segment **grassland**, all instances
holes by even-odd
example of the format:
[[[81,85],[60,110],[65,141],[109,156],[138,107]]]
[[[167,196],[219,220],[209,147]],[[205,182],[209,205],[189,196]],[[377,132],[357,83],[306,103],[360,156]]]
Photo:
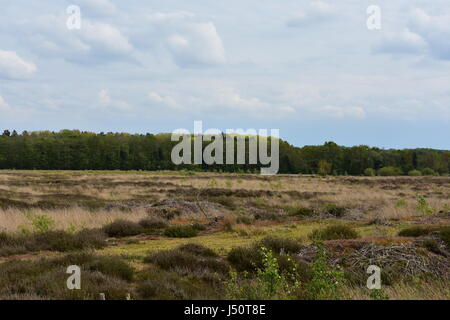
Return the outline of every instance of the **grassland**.
[[[220,298],[245,299],[450,299],[449,273],[450,177],[328,177],[297,175],[266,176],[243,174],[176,172],[64,171],[0,171],[0,299],[95,299],[101,291],[110,299],[124,299],[129,293],[133,299],[215,299]],[[273,253],[269,257],[278,267],[276,271],[284,281],[277,290],[269,293],[261,276],[266,271],[265,256],[259,253],[263,246]],[[81,265],[84,277],[81,290],[71,291],[66,288],[65,268],[72,264]],[[372,291],[366,288],[366,269],[372,263],[382,268],[383,289]],[[331,278],[340,278],[338,286],[326,281],[323,288],[317,286],[321,279],[316,270],[320,265]],[[326,257],[321,264],[318,253],[323,246]]]

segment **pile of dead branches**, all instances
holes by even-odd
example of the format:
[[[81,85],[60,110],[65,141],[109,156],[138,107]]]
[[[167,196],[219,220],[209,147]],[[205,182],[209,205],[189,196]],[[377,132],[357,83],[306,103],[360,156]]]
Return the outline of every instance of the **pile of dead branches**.
[[[372,244],[367,244],[348,255],[342,258],[339,264],[343,265],[347,269],[358,271],[365,270],[371,265],[375,265],[389,272],[394,272],[400,278],[414,277],[420,275],[431,275],[442,278],[450,278],[450,259],[434,254],[420,248],[414,246],[401,244],[397,245],[383,246],[379,246]]]

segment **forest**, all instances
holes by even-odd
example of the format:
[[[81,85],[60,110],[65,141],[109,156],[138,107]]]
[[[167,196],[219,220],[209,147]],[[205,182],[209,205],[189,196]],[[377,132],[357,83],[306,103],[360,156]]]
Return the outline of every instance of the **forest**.
[[[171,160],[171,150],[178,142],[171,142],[171,134],[161,134],[96,133],[73,130],[29,132],[25,131],[19,134],[15,131],[4,130],[0,138],[0,169],[35,170],[143,170],[147,171],[166,170],[176,170],[254,173],[258,172],[260,166],[247,164],[241,165],[174,165]],[[333,142],[327,142],[319,146],[310,146],[296,147],[280,139],[280,174],[299,174],[388,176],[405,175],[417,176],[422,175],[448,175],[450,171],[450,151],[430,149],[384,149],[362,145],[350,147],[340,146]]]

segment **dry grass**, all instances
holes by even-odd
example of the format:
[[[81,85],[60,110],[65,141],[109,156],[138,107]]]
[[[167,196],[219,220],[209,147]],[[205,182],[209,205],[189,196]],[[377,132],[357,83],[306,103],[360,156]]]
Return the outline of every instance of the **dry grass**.
[[[148,215],[143,209],[137,209],[130,212],[125,212],[118,210],[114,210],[108,211],[104,210],[96,211],[91,211],[76,207],[71,207],[71,208],[55,210],[49,210],[35,209],[26,211],[15,209],[0,210],[0,218],[1,224],[0,231],[12,232],[16,232],[23,228],[32,229],[31,222],[27,215],[28,213],[32,213],[36,215],[45,215],[52,219],[55,223],[55,230],[77,231],[86,228],[99,228],[116,220],[125,218],[130,221],[137,222]]]
[[[138,208],[124,212],[117,210],[105,211],[101,207],[109,203],[142,201],[153,202],[159,199],[178,197],[190,198],[190,201],[218,201],[215,197],[209,195],[215,190],[220,194],[224,189],[234,192],[232,196],[224,197],[235,201],[238,205],[232,210],[246,214],[249,207],[257,207],[261,209],[280,208],[291,206],[320,208],[329,203],[348,208],[346,219],[357,220],[405,220],[426,217],[426,213],[420,212],[416,209],[418,195],[425,195],[430,208],[437,212],[450,205],[450,177],[398,177],[394,178],[376,177],[323,177],[292,175],[283,175],[270,177],[255,175],[196,173],[192,175],[173,172],[121,172],[27,171],[8,171],[0,171],[0,199],[20,201],[31,206],[30,210],[37,214],[46,214],[55,220],[58,229],[89,227],[98,227],[119,218],[137,221],[146,215],[145,210]],[[5,208],[0,206],[0,226],[7,231],[16,231],[19,227],[28,223],[23,210]],[[58,204],[58,209],[46,209],[32,207],[43,201]],[[193,213],[179,217],[180,221],[202,219],[203,213]],[[99,209],[86,208],[86,202],[99,204]],[[239,197],[242,191],[256,193],[246,197]],[[62,196],[71,198],[65,201]]]

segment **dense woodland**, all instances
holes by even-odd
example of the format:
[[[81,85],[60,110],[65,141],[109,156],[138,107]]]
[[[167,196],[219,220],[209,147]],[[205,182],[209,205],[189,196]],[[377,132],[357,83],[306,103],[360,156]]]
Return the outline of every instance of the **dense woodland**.
[[[58,132],[43,131],[39,132],[24,132],[19,134],[15,131],[5,130],[0,137],[0,169],[35,169],[58,170],[196,170],[234,172],[257,172],[259,165],[174,165],[171,160],[171,151],[176,142],[171,142],[171,134],[156,134],[99,133],[83,132],[75,130],[65,130]],[[286,142],[280,140],[280,173],[312,173],[342,175],[422,175],[448,175],[450,171],[450,151],[427,149],[387,150],[365,146],[343,147],[329,141],[321,146],[294,147]]]

